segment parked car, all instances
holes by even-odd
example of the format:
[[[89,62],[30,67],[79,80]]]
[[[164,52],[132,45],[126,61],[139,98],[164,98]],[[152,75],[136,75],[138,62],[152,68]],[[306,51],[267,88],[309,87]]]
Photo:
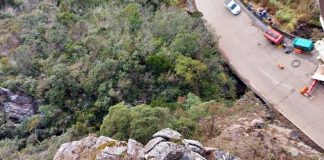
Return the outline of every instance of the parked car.
[[[241,12],[241,7],[233,0],[225,0],[224,3],[225,7],[229,10],[230,10],[232,14],[237,15]]]

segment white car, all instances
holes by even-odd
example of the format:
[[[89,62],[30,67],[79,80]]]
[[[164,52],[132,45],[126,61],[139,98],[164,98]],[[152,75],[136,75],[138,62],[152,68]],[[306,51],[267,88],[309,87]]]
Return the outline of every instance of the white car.
[[[224,3],[225,7],[229,10],[230,10],[232,14],[237,15],[241,12],[241,7],[233,0],[225,0]]]

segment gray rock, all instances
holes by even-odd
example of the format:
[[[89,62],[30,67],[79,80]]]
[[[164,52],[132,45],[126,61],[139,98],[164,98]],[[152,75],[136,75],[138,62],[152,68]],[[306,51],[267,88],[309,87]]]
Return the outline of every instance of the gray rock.
[[[229,153],[222,151],[218,150],[214,152],[216,156],[216,160],[239,160],[241,159],[237,157],[233,155],[232,155]]]
[[[53,160],[86,160],[90,159],[99,160],[142,160],[146,159],[155,160],[238,160],[240,159],[226,152],[221,151],[214,148],[204,147],[200,142],[193,140],[183,140],[183,144],[179,143],[181,141],[172,142],[168,141],[164,138],[160,137],[157,137],[148,142],[145,147],[140,143],[134,140],[129,139],[127,143],[123,141],[119,141],[103,136],[97,137],[93,135],[88,136],[80,140],[62,144],[55,155]]]
[[[202,149],[194,145],[188,145],[188,147],[190,150],[203,156],[205,156],[205,150]]]
[[[159,144],[155,146],[152,150],[145,155],[145,159],[165,160],[178,160],[183,156],[185,151],[185,147],[182,145],[178,145],[172,142],[160,142]]]
[[[161,138],[176,140],[180,140],[182,139],[182,135],[178,132],[169,128],[164,128],[166,129],[163,129],[159,131],[153,135],[154,138],[159,137],[163,137]]]
[[[97,148],[94,147],[96,143],[97,139],[98,138],[93,136],[89,136],[85,138],[84,138],[79,141],[75,141],[63,144],[61,146],[55,155],[53,160],[68,160],[83,159],[95,157],[97,153]],[[105,143],[107,142],[102,142]]]
[[[186,3],[186,8],[187,12],[191,13],[195,13],[193,12],[197,11],[196,5],[195,4],[195,0],[187,0]]]
[[[293,132],[292,130],[289,134],[289,139],[296,140],[298,140],[300,136],[298,132],[293,130]]]
[[[258,129],[264,128],[264,120],[260,118],[261,119],[255,119],[251,121],[250,126],[254,127]]]
[[[285,151],[289,153],[291,156],[296,157],[299,155],[299,152],[297,148],[288,146],[284,146],[286,147],[283,147]]]
[[[112,155],[102,152],[94,159],[99,160],[121,160],[118,156]]]
[[[198,141],[195,140],[183,139],[182,142],[187,145],[187,144],[198,147],[199,148],[204,151],[205,151],[205,147]]]
[[[91,135],[89,136],[84,138],[78,141],[75,141],[63,144],[61,146],[55,155],[53,160],[67,160],[88,159],[96,159],[100,160],[107,159],[109,160],[118,159],[124,155],[126,155],[127,146],[126,142],[121,141],[117,141],[107,137],[101,136],[99,138]]]
[[[161,137],[156,137],[158,138],[155,138],[151,140],[145,145],[144,149],[144,153],[148,153],[149,152],[157,145],[161,142],[163,142],[167,140]]]
[[[96,139],[96,144],[93,146],[96,148],[105,143],[110,142],[117,142],[117,141],[111,138],[103,136],[101,136]]]
[[[116,146],[108,147],[108,146],[104,148],[101,152],[107,154],[117,156],[125,155],[126,151],[127,151],[127,147],[125,146]]]
[[[132,160],[143,160],[145,155],[144,153],[144,149],[142,144],[134,140],[130,139],[128,140],[127,153],[127,159]]]
[[[180,160],[208,160],[197,153],[194,152],[189,150],[190,151],[186,151],[183,156],[182,156]]]

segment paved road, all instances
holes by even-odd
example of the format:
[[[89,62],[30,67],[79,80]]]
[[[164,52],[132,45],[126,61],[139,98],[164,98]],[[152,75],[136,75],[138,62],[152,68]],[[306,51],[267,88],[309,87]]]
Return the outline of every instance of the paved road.
[[[310,77],[317,67],[316,61],[314,57],[307,55],[285,54],[283,50],[269,44],[262,35],[263,32],[258,23],[245,12],[237,16],[233,16],[223,5],[223,0],[196,0],[198,10],[202,12],[207,22],[220,38],[219,43],[220,48],[228,59],[230,65],[247,85],[269,103],[272,105],[323,149],[324,147],[324,85],[319,85],[315,91],[313,100],[306,98],[299,94],[299,91],[302,87],[311,83]],[[291,62],[296,59],[302,62],[301,67],[295,68],[291,67]],[[279,70],[277,63],[284,64],[285,70]]]

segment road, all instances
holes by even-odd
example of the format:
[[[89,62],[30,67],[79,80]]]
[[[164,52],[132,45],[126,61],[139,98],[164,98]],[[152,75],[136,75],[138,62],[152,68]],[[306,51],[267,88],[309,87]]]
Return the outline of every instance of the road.
[[[232,68],[237,74],[248,86],[268,103],[273,106],[317,144],[324,149],[324,85],[318,85],[313,94],[314,96],[312,100],[300,95],[299,90],[306,85],[309,86],[313,80],[309,79],[317,68],[317,64],[314,54],[313,56],[307,55],[285,54],[283,50],[272,45],[263,37],[263,31],[264,27],[259,27],[259,22],[248,14],[246,10],[237,16],[233,16],[223,5],[223,0],[196,0],[196,4],[199,11],[203,13],[204,18],[219,37],[219,46]],[[291,66],[292,60],[297,60],[301,61],[301,66],[297,68]],[[285,66],[285,70],[280,70],[277,66],[279,63]]]

